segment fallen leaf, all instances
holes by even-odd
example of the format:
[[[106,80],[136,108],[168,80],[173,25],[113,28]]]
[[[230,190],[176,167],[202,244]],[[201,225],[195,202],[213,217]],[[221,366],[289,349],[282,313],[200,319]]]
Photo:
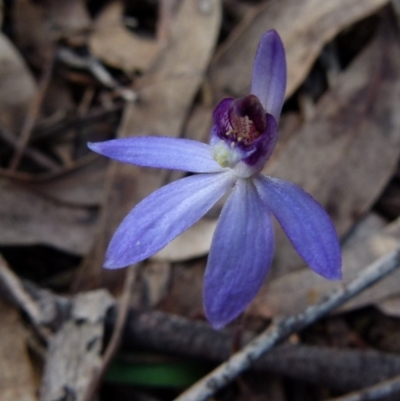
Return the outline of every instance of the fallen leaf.
[[[143,282],[142,286],[143,290],[142,290],[145,306],[146,308],[153,307],[160,302],[161,298],[162,300],[168,292],[169,288],[171,273],[171,267],[169,263],[163,262],[150,262],[146,264],[146,265],[141,276]]]
[[[91,53],[111,66],[124,70],[127,74],[131,74],[138,70],[142,72],[146,71],[154,61],[161,48],[155,39],[150,39],[139,36],[126,28],[123,23],[123,4],[119,0],[111,3],[100,13],[95,22],[94,30],[89,39],[89,44]]]
[[[224,49],[211,65],[210,72],[212,83],[218,99],[229,96],[240,97],[249,92],[252,65],[259,40],[263,33],[270,29],[276,29],[280,35],[285,46],[288,70],[287,96],[291,95],[304,80],[325,44],[331,40],[344,28],[375,12],[389,2],[388,0],[338,0],[334,1],[316,0],[282,0],[268,2],[263,11],[255,14],[255,18],[251,22],[245,21],[246,25],[239,35],[232,35],[230,42],[224,45]]]
[[[389,316],[396,317],[400,317],[400,298],[399,296],[395,296],[384,300],[380,302],[376,305],[381,312]]]
[[[57,204],[52,201],[26,189],[22,186],[0,177],[0,227],[0,245],[16,246],[38,244],[44,244],[79,255],[85,254],[93,244],[97,219],[97,213],[89,208],[82,208]]]
[[[37,389],[35,385],[33,368],[32,368],[26,345],[26,335],[18,311],[9,305],[0,300],[0,314],[1,318],[0,331],[0,386],[1,390],[0,395],[0,401],[37,401],[36,397]]]
[[[35,182],[26,183],[25,187],[50,199],[62,205],[78,206],[82,207],[98,207],[101,203],[104,195],[104,183],[109,160],[100,157],[92,162],[80,168],[58,176],[53,178]]]
[[[210,248],[214,232],[217,224],[217,220],[211,220],[203,219],[201,220],[171,242],[163,249],[152,257],[151,259],[158,260],[163,260],[173,262],[182,261],[201,256],[207,254]]]
[[[54,37],[58,39],[62,38],[70,41],[74,39],[74,36],[78,36],[85,33],[91,29],[92,22],[89,13],[87,9],[85,0],[71,0],[67,1],[61,0],[47,0],[45,17],[46,16],[46,28],[52,33]]]
[[[98,290],[78,295],[73,300],[71,317],[51,339],[48,347],[40,395],[40,401],[51,401],[70,398],[78,400],[82,400],[102,364],[101,354],[103,345],[104,323],[107,311],[114,305],[114,300],[106,290]]]
[[[49,0],[45,2],[36,2],[29,0],[15,0],[12,10],[13,15],[14,38],[17,45],[26,55],[33,64],[42,67],[43,61],[48,59],[48,53],[54,42],[62,38],[68,42],[75,45],[80,45],[85,44],[85,34],[91,27],[91,19],[87,10],[84,0],[72,0],[68,1],[60,0]]]
[[[192,263],[178,264],[173,265],[172,269],[168,294],[161,301],[157,306],[157,310],[178,315],[185,316],[190,318],[199,317],[203,314],[203,303],[202,299],[203,283],[203,279],[205,267],[205,260],[197,260]]]
[[[26,113],[30,103],[35,95],[36,91],[36,85],[32,75],[26,65],[23,59],[14,46],[4,34],[0,33],[0,127],[9,131],[14,134],[19,133]]]

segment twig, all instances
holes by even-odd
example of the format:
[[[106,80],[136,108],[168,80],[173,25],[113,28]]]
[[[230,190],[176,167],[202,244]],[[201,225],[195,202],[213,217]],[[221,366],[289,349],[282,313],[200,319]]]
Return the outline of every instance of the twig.
[[[313,384],[322,385],[343,393],[353,391],[362,387],[371,386],[400,374],[400,356],[369,349],[364,349],[345,348],[341,349],[319,346],[285,344],[278,346],[258,359],[250,368],[257,371],[270,373],[291,378]],[[182,317],[153,310],[137,311],[132,309],[128,316],[124,331],[123,344],[123,352],[147,351],[200,360],[205,360],[220,364],[231,356],[231,345],[235,333],[229,329],[217,331],[212,329],[206,322],[190,320]],[[247,344],[256,337],[255,333],[247,331],[243,333],[243,345]],[[115,318],[110,315],[107,325],[110,331],[114,325]]]
[[[121,98],[127,101],[137,101],[137,93],[131,89],[122,87],[113,77],[98,59],[90,55],[88,56],[80,56],[68,48],[64,47],[58,49],[57,55],[57,59],[66,65],[75,68],[83,69],[88,71],[103,85],[108,88],[116,90]]]
[[[123,108],[123,104],[118,104],[109,109],[99,108],[93,109],[84,116],[76,116],[72,118],[67,118],[57,123],[47,126],[37,126],[34,131],[35,135],[32,139],[32,142],[40,141],[55,137],[62,133],[67,132],[72,129],[81,129],[91,124],[95,124],[101,122],[105,122],[114,124],[120,120]]]
[[[42,311],[37,303],[24,288],[19,278],[15,275],[1,255],[0,256],[0,290],[2,290],[4,297],[15,306],[25,312],[32,324],[36,332],[43,341],[47,342],[49,338],[49,334],[45,331],[41,325],[43,319],[42,316]]]
[[[45,64],[37,92],[31,103],[18,140],[18,144],[15,149],[15,151],[9,166],[9,170],[13,171],[17,168],[25,148],[29,141],[32,132],[40,111],[52,74],[54,63],[54,52],[52,49],[49,53],[47,62]]]
[[[90,71],[96,78],[100,82],[105,86],[109,88],[115,88],[120,87],[118,83],[109,73],[102,65],[101,63],[94,58],[90,56],[81,56],[66,47],[60,47],[57,52],[56,56],[58,60],[67,65],[74,68],[83,69]]]
[[[23,153],[33,161],[42,167],[51,170],[59,167],[59,164],[54,161],[50,158],[43,154],[39,151],[35,149],[32,149],[28,147],[22,147],[17,138],[10,132],[3,128],[0,131],[0,137],[10,145],[16,149],[19,145],[21,148],[21,152]]]
[[[23,286],[18,277],[12,272],[4,258],[0,255],[0,287],[5,293],[1,294],[4,296],[11,302],[26,313],[31,321],[35,324],[40,324],[41,318],[41,311],[37,304],[26,291]]]
[[[129,303],[132,285],[136,276],[137,266],[132,265],[127,269],[122,296],[121,296],[118,309],[118,314],[112,335],[103,357],[102,365],[96,376],[89,387],[83,401],[89,401],[93,400],[97,390],[113,358],[119,347],[129,308]]]
[[[326,401],[374,401],[379,400],[390,395],[400,392],[400,375],[394,378],[380,383],[374,386],[363,389],[362,390],[353,392],[344,396],[328,400]]]
[[[286,318],[274,324],[246,346],[239,352],[233,355],[228,361],[221,365],[181,395],[174,401],[203,401],[231,382],[237,376],[242,372],[247,369],[261,356],[280,342],[288,337],[293,333],[302,329],[314,322],[384,277],[400,266],[400,249],[397,250],[379,259],[368,267],[355,279],[345,286],[335,291],[323,301],[306,309],[305,311],[297,315]]]
[[[46,182],[48,181],[70,173],[90,164],[98,159],[98,155],[90,153],[78,159],[74,164],[63,166],[58,167],[57,169],[41,173],[36,173],[36,174],[17,171],[13,171],[6,169],[0,168],[0,177],[10,178],[17,181],[33,183],[38,182]]]

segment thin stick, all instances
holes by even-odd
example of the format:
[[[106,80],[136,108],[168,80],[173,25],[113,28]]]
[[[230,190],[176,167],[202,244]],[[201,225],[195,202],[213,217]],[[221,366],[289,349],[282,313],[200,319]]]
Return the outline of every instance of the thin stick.
[[[11,302],[16,306],[24,311],[28,315],[30,320],[36,325],[39,325],[41,320],[41,312],[39,307],[35,301],[31,297],[24,288],[20,280],[10,268],[4,258],[0,254],[0,287]]]
[[[357,391],[348,394],[341,397],[328,400],[326,401],[374,401],[379,400],[390,395],[400,392],[400,376],[395,377],[395,378],[385,381],[373,386]]]
[[[58,168],[59,164],[54,161],[50,158],[43,154],[39,151],[35,149],[32,149],[28,147],[22,147],[17,138],[10,132],[3,128],[0,131],[0,137],[10,145],[16,149],[19,145],[21,148],[21,152],[23,153],[33,161],[42,167],[48,170],[52,170]]]
[[[102,364],[100,369],[95,376],[95,377],[88,389],[83,401],[91,401],[95,399],[95,395],[100,384],[113,358],[119,347],[129,309],[129,302],[131,293],[131,289],[136,276],[137,269],[138,265],[132,265],[127,269],[123,291],[119,303],[118,312],[116,321],[112,335],[104,354]]]
[[[45,330],[41,324],[42,322],[42,313],[39,306],[26,290],[18,277],[10,268],[0,253],[0,289],[1,295],[6,297],[9,302],[26,313],[30,320],[36,333],[43,342],[47,343],[49,339],[49,333]]]
[[[174,401],[204,401],[229,383],[242,372],[250,367],[259,357],[292,334],[302,329],[328,313],[390,273],[400,266],[400,248],[395,251],[379,259],[375,262],[367,267],[358,277],[345,286],[334,291],[324,300],[319,303],[308,308],[300,314],[283,319],[271,326],[252,341],[239,352],[234,355],[226,362],[221,365],[181,395]]]
[[[45,63],[42,75],[37,92],[31,103],[21,131],[15,151],[10,163],[9,168],[11,171],[15,171],[18,165],[30,138],[32,132],[38,118],[45,95],[52,75],[54,64],[54,50],[50,50],[48,56],[47,62]]]

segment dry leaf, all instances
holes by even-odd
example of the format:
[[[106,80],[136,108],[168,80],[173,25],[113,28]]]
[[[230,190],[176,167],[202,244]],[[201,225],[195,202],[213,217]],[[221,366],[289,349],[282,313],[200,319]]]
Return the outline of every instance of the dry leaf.
[[[143,271],[142,277],[143,283],[143,296],[145,303],[146,307],[153,307],[160,302],[161,299],[165,297],[169,289],[170,280],[171,272],[171,267],[169,263],[157,262],[149,262]]]
[[[96,160],[81,168],[51,179],[34,183],[26,184],[26,188],[38,193],[59,203],[66,205],[77,206],[96,207],[101,204],[103,198],[105,177],[109,161],[108,159],[100,157]]]
[[[92,53],[97,57],[113,67],[123,69],[127,74],[132,74],[135,70],[146,71],[154,61],[160,49],[158,43],[154,40],[141,37],[127,29],[123,23],[123,4],[119,0],[110,4],[100,13],[95,22],[95,28],[89,39],[89,45]]]
[[[97,374],[102,362],[101,353],[103,345],[104,321],[106,314],[110,307],[114,305],[114,300],[106,290],[99,290],[83,294],[79,294],[74,298],[71,317],[51,339],[48,349],[42,383],[40,401],[50,401],[66,399],[82,400],[94,378]]]
[[[25,333],[18,311],[9,305],[0,301],[0,314],[1,318],[0,331],[0,394],[0,401],[37,401],[36,394],[37,391],[34,380],[34,375],[25,342]]]
[[[21,186],[6,179],[0,179],[0,227],[0,244],[12,246],[39,244],[45,244],[79,255],[85,254],[93,244],[97,213],[89,209],[59,205],[28,190]]]
[[[0,34],[0,128],[6,129],[15,134],[19,132],[27,110],[30,103],[36,92],[36,85],[34,80],[24,61],[13,45],[5,35]]]
[[[214,232],[217,224],[217,220],[209,220],[203,219],[201,220],[171,242],[163,249],[151,258],[155,260],[164,260],[172,262],[182,261],[207,254],[210,248]]]
[[[170,288],[168,293],[164,299],[158,304],[156,309],[169,313],[185,316],[191,318],[199,316],[203,313],[203,302],[202,298],[203,286],[203,279],[205,267],[205,260],[199,260],[189,265],[186,263],[173,265],[170,282]]]
[[[86,8],[86,0],[71,0],[67,1],[63,0],[47,0],[46,14],[46,28],[50,30],[56,38],[65,38],[70,41],[75,35],[79,35],[91,29],[92,22],[89,14]]]
[[[389,222],[385,218],[378,214],[372,211],[355,224],[350,233],[345,239],[342,244],[343,248],[346,249],[351,248],[361,242],[366,240],[370,237],[386,227]]]
[[[376,305],[381,312],[387,315],[394,317],[400,317],[400,297],[398,296],[394,296],[377,303]]]
[[[270,29],[277,29],[285,45],[288,68],[287,96],[290,96],[305,78],[315,60],[319,55],[324,45],[332,39],[335,35],[346,27],[371,14],[389,2],[388,0],[337,0],[333,1],[319,0],[281,0],[269,2],[263,11],[258,13],[238,37],[232,36],[231,43],[226,44],[226,50],[213,63],[210,70],[213,85],[216,85],[217,98],[242,96],[249,92],[252,65],[259,40],[263,33]]]
[[[86,8],[84,0],[48,0],[45,2],[36,2],[29,0],[15,0],[13,7],[13,24],[15,41],[18,46],[35,65],[42,67],[43,61],[47,60],[49,50],[55,41],[61,38],[67,39],[70,42],[83,45],[84,41],[80,36],[91,28],[91,19]]]

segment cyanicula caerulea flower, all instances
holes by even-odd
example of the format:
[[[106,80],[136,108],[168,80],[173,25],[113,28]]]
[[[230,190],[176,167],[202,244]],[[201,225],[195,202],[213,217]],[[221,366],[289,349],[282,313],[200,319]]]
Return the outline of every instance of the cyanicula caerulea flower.
[[[106,255],[105,268],[119,268],[144,260],[159,251],[172,240],[195,223],[229,190],[230,194],[222,210],[213,239],[206,268],[203,297],[206,317],[215,328],[221,328],[239,315],[253,299],[263,283],[272,261],[274,250],[274,234],[271,215],[275,216],[300,256],[315,272],[328,279],[336,280],[341,278],[341,253],[335,229],[326,212],[311,196],[294,184],[278,179],[264,176],[260,172],[272,153],[277,141],[277,125],[284,99],[286,84],[286,64],[284,48],[280,38],[275,31],[268,31],[262,36],[255,58],[250,95],[237,99],[228,98],[221,101],[214,111],[210,145],[191,140],[157,136],[128,138],[89,144],[91,150],[116,160],[141,166],[181,170],[199,174],[186,177],[163,187],[153,193],[137,205],[125,218],[112,238]]]

